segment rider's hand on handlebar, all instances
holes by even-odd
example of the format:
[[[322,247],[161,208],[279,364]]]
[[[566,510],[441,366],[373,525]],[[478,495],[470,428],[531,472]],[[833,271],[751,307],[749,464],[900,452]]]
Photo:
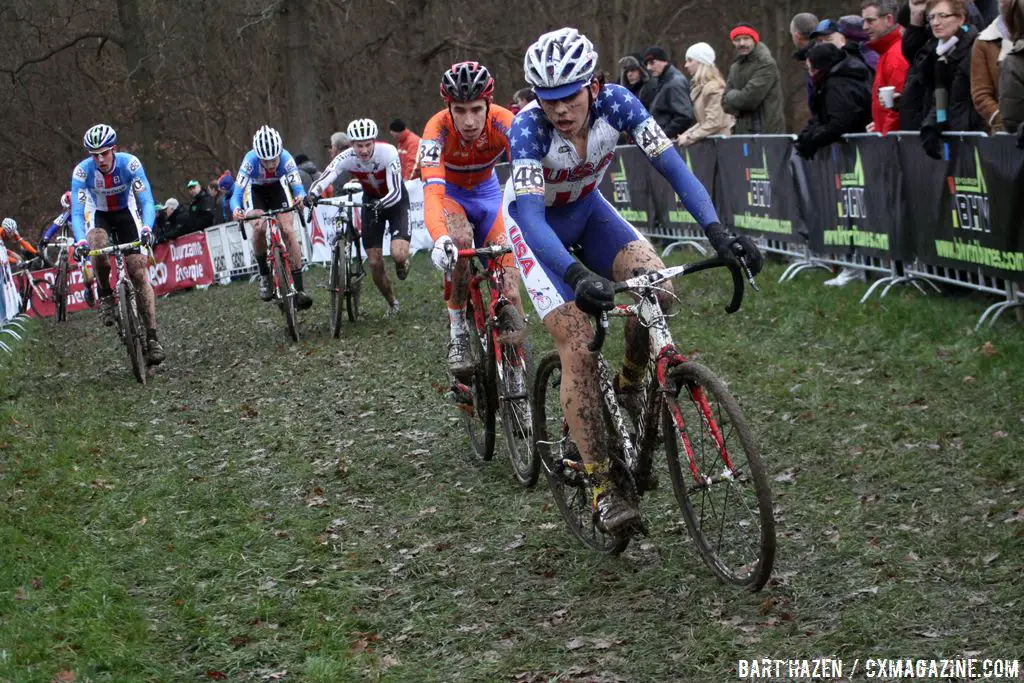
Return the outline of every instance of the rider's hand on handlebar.
[[[88,259],[89,245],[85,240],[80,240],[74,246],[74,254],[75,260],[79,263],[83,263]]]
[[[143,226],[140,232],[140,242],[143,247],[148,247],[152,246],[153,242],[152,229],[147,226]]]
[[[239,221],[243,220],[245,217],[245,211],[241,208],[237,208],[239,209],[235,209],[232,216],[234,220]]]
[[[458,250],[452,239],[447,235],[443,235],[435,241],[434,245],[431,252],[431,259],[436,268],[444,272],[450,272],[454,268],[458,258]]]
[[[614,286],[612,282],[605,278],[590,271],[580,263],[572,263],[563,280],[573,288],[575,293],[575,301],[578,308],[589,315],[598,315],[614,308]]]
[[[319,198],[316,194],[309,193],[304,196],[300,201],[307,208],[312,208],[315,204]]]
[[[753,241],[745,235],[735,236],[731,234],[719,223],[712,223],[706,227],[706,234],[710,243],[719,257],[729,262],[735,263],[742,257],[752,276],[756,275],[763,268],[763,256]]]

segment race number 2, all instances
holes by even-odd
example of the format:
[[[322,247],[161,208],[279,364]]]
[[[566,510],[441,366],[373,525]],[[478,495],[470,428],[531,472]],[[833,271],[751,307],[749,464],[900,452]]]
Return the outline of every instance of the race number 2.
[[[514,162],[513,166],[512,175],[513,189],[517,195],[526,194],[544,194],[544,178],[542,165],[537,161],[531,160],[526,162]]]

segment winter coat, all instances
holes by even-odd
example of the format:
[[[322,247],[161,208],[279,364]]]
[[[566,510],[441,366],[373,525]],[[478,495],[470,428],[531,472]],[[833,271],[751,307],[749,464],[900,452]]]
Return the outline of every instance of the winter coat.
[[[420,143],[420,137],[411,131],[407,129],[398,136],[395,142],[400,158],[402,176],[403,180],[411,180],[414,176],[414,171],[416,167],[416,161]],[[418,177],[418,170],[415,174]]]
[[[1004,59],[1000,70],[999,93],[999,108],[1004,128],[1008,132],[1016,134],[1020,126],[1024,121],[1024,38],[1015,42],[1010,51]]]
[[[650,75],[635,56],[628,55],[619,60],[620,72],[618,83],[629,90],[639,99],[641,98],[641,92],[650,79]],[[639,69],[642,78],[636,84],[630,85],[626,77],[626,72],[633,69]],[[646,107],[648,103],[644,103]]]
[[[669,63],[659,77],[654,77],[645,85],[643,93],[650,103],[648,109],[667,136],[672,139],[690,128],[694,122],[694,113],[690,93],[690,85],[688,79],[676,68]]]
[[[193,232],[206,229],[214,224],[216,208],[214,199],[204,187],[193,199],[189,209],[187,220],[183,221],[183,228],[179,234],[183,234],[187,232]]]
[[[999,82],[1001,54],[1009,51],[1012,43],[1005,35],[1005,25],[1001,19],[997,19],[979,34],[973,45],[971,59],[971,97],[975,108],[986,124],[988,131],[994,133],[1003,130],[999,109]]]
[[[696,117],[696,123],[683,133],[678,143],[684,146],[693,144],[706,137],[714,135],[731,135],[732,128],[735,124],[735,117],[725,112],[722,103],[725,87],[720,81],[711,80],[701,85],[692,85],[691,96],[694,106]]]
[[[320,173],[315,164],[312,160],[307,160],[299,164],[297,169],[304,189],[307,193],[313,182],[313,179],[319,177]]]
[[[833,66],[817,84],[812,102],[812,118],[798,137],[798,148],[804,156],[810,156],[815,151],[841,139],[842,134],[863,132],[871,119],[872,77],[870,69],[860,59],[846,55],[841,61]]]
[[[878,97],[878,92],[881,87],[894,86],[896,94],[903,92],[909,66],[903,55],[901,47],[902,34],[899,28],[870,44],[880,55],[872,91],[872,119],[877,133],[883,134],[900,129],[900,113],[895,109],[884,109]]]
[[[926,112],[921,128],[941,124],[937,119],[935,97],[935,91],[938,86],[945,85],[948,92],[946,131],[982,131],[986,125],[974,107],[971,97],[971,57],[973,44],[978,34],[972,26],[958,32],[958,43],[943,58],[939,58],[934,49],[939,42],[935,38],[926,45],[922,76],[925,93]]]
[[[752,51],[746,56],[736,55],[729,71],[723,103],[726,111],[736,116],[736,123],[733,134],[780,134],[785,132],[785,127],[779,69],[768,49],[763,43],[757,43]]]

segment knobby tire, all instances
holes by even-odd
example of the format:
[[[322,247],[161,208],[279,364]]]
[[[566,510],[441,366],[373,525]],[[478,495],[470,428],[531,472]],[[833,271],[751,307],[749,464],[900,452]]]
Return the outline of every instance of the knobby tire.
[[[274,261],[275,276],[278,293],[281,298],[280,303],[285,320],[286,333],[293,342],[299,341],[295,300],[291,277],[283,251],[280,246],[275,246],[273,255]]]

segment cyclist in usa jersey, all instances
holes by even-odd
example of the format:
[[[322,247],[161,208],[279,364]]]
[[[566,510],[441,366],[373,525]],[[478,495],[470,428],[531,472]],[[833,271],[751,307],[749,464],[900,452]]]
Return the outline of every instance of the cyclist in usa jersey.
[[[359,182],[363,189],[362,226],[362,237],[374,283],[388,304],[387,318],[399,313],[399,304],[384,268],[383,257],[383,239],[385,230],[391,235],[390,249],[398,280],[405,280],[409,271],[409,243],[411,232],[408,216],[409,196],[402,179],[400,158],[397,148],[390,144],[377,140],[378,126],[370,119],[357,119],[349,123],[346,131],[352,145],[334,158],[310,189],[310,204],[323,194],[339,175],[346,172]]]
[[[509,155],[508,135],[513,116],[510,111],[493,103],[494,80],[486,68],[475,61],[455,64],[443,74],[439,90],[447,106],[430,119],[421,137],[419,160],[424,187],[424,209],[426,226],[435,243],[431,254],[434,265],[444,272],[451,272],[452,290],[447,303],[450,325],[448,364],[453,375],[462,378],[473,371],[466,317],[469,265],[466,261],[458,261],[458,249],[507,244],[501,210],[502,192],[493,167]],[[512,256],[502,256],[506,297],[522,312],[519,294],[519,275]]]
[[[595,447],[594,435],[604,433],[595,359],[587,348],[592,332],[588,316],[614,307],[613,281],[664,267],[650,243],[619,215],[597,188],[612,159],[620,132],[628,132],[655,168],[668,180],[687,209],[704,228],[718,255],[731,259],[743,253],[753,273],[760,269],[760,253],[749,238],[734,238],[721,226],[707,191],[691,173],[668,138],[642,104],[624,86],[600,84],[594,76],[598,58],[591,41],[574,29],[566,28],[543,35],[528,49],[524,62],[527,80],[539,98],[516,115],[511,131],[512,167],[504,198],[505,224],[530,298],[556,344],[563,368],[560,396],[564,414],[593,486],[593,508],[598,528],[610,533],[638,520],[638,513],[609,480],[607,456]],[[626,328],[626,359],[614,385],[629,409],[629,398],[636,399],[649,357],[647,333],[633,320]],[[659,297],[666,310],[673,300],[668,290]],[[579,262],[568,250],[575,246]]]
[[[140,240],[144,246],[152,245],[152,228],[156,215],[151,188],[140,160],[132,154],[117,152],[117,134],[109,125],[99,124],[86,131],[83,144],[90,157],[76,165],[71,178],[71,218],[76,247],[76,260],[84,264],[88,249],[103,249],[111,243],[124,244]],[[126,267],[140,299],[148,340],[147,364],[156,365],[165,360],[165,353],[157,337],[155,298],[149,276],[147,257],[135,249],[125,255]],[[100,303],[101,320],[108,326],[114,324],[114,302],[110,284],[109,257],[94,257],[93,263]]]
[[[262,215],[265,210],[279,209],[298,204],[304,198],[305,193],[294,158],[282,145],[281,135],[274,129],[264,124],[254,135],[251,149],[247,152],[235,177],[235,184],[230,203],[234,220]],[[284,213],[277,216],[296,290],[295,303],[299,310],[311,308],[312,299],[304,290],[301,250],[294,226],[294,213]],[[270,301],[275,297],[267,255],[266,219],[253,222],[251,244],[260,276],[259,295],[263,301]]]

